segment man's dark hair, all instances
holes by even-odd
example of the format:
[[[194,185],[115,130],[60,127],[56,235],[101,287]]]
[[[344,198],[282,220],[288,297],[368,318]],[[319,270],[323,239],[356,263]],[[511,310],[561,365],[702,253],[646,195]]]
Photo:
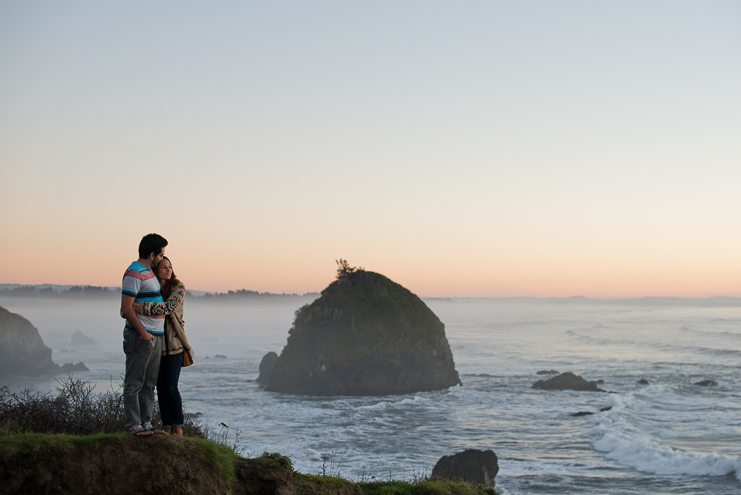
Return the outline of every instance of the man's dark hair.
[[[142,238],[138,249],[140,258],[144,259],[148,258],[151,253],[158,255],[162,250],[162,249],[168,245],[168,241],[160,235],[153,233],[146,235]]]

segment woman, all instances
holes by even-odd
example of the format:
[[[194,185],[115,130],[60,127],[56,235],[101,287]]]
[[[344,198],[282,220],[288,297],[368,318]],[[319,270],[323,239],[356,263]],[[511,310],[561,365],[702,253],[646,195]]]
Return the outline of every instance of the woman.
[[[157,393],[162,422],[165,433],[183,436],[184,416],[182,406],[182,400],[178,388],[178,384],[180,373],[183,363],[184,350],[191,349],[184,331],[183,306],[186,290],[184,286],[175,275],[169,258],[165,257],[156,265],[154,271],[160,283],[165,301],[160,303],[148,302],[134,303],[134,310],[145,315],[166,315],[164,340],[157,384]]]

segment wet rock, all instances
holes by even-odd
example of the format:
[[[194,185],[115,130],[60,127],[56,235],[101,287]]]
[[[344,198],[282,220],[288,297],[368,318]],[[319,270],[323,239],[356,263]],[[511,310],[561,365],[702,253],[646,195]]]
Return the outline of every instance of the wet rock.
[[[227,359],[227,357],[225,355],[217,354],[214,357],[214,359]]]
[[[537,372],[536,371],[536,375],[556,375],[560,373],[556,370],[550,369],[552,370],[541,370]]]
[[[271,351],[266,354],[262,359],[259,366],[259,376],[256,382],[262,385],[267,385],[269,382],[276,364],[278,357],[277,353]]]
[[[61,370],[66,373],[89,371],[91,371],[81,361],[76,364],[70,363],[66,363],[61,366]]]
[[[571,414],[572,417],[578,417],[591,415],[595,414],[593,412],[585,411],[581,411]]]
[[[712,380],[702,380],[704,381],[696,382],[694,385],[705,387],[713,386],[717,386],[719,384],[718,383]]]
[[[601,413],[602,412],[609,411],[612,409],[612,406],[606,406],[608,407],[604,407],[600,408]]]
[[[190,413],[188,412],[184,413],[184,418],[187,419],[194,419],[199,417],[202,416],[202,412],[198,411],[194,413]]]
[[[604,392],[604,390],[600,389],[595,382],[588,381],[570,372],[565,372],[555,377],[545,380],[540,380],[533,384],[531,388],[546,390],[564,390],[587,391]]]
[[[461,480],[474,485],[482,484],[489,487],[495,487],[495,477],[499,470],[497,455],[491,450],[486,450],[468,449],[464,451],[453,455],[443,457],[437,462],[432,471],[432,476],[437,478]]]
[[[636,382],[636,383],[642,385],[647,385],[649,384],[648,380],[644,379],[641,379]]]
[[[85,335],[79,330],[72,334],[71,339],[72,344],[78,346],[84,346],[91,345],[95,344],[95,340]]]

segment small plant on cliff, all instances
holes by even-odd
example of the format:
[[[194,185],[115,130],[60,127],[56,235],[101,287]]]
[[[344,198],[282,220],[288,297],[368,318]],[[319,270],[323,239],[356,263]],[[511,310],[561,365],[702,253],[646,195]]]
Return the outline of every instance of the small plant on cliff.
[[[209,439],[214,442],[228,447],[238,456],[244,456],[245,447],[240,445],[242,432],[239,428],[230,429],[229,425],[221,421],[220,426],[220,431],[212,435],[208,435]],[[229,435],[230,431],[234,431],[234,440],[230,441]]]
[[[338,460],[336,455],[337,453],[333,451],[330,455],[322,455],[322,463],[320,475],[323,476],[327,476],[339,478],[341,475],[340,467],[348,450],[349,449],[345,448]],[[329,466],[327,466],[327,461],[329,461]]]

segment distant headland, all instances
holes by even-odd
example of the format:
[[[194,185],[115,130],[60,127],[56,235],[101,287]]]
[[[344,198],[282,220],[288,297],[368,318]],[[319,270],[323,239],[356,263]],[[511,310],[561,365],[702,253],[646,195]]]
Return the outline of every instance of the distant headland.
[[[716,296],[704,298],[665,297],[649,296],[634,298],[603,299],[580,296],[562,297],[535,297],[527,296],[505,297],[431,297],[419,296],[422,300],[434,303],[452,303],[475,304],[489,303],[504,304],[548,304],[583,305],[667,306],[732,307],[741,307],[741,297],[723,296]],[[85,285],[38,284],[34,285],[12,284],[0,284],[0,297],[75,299],[112,299],[120,297],[120,287],[104,287]],[[302,294],[290,293],[274,293],[240,289],[223,292],[212,292],[193,290],[188,290],[185,297],[197,301],[229,302],[286,301],[313,300],[321,297],[319,292],[310,292]]]

